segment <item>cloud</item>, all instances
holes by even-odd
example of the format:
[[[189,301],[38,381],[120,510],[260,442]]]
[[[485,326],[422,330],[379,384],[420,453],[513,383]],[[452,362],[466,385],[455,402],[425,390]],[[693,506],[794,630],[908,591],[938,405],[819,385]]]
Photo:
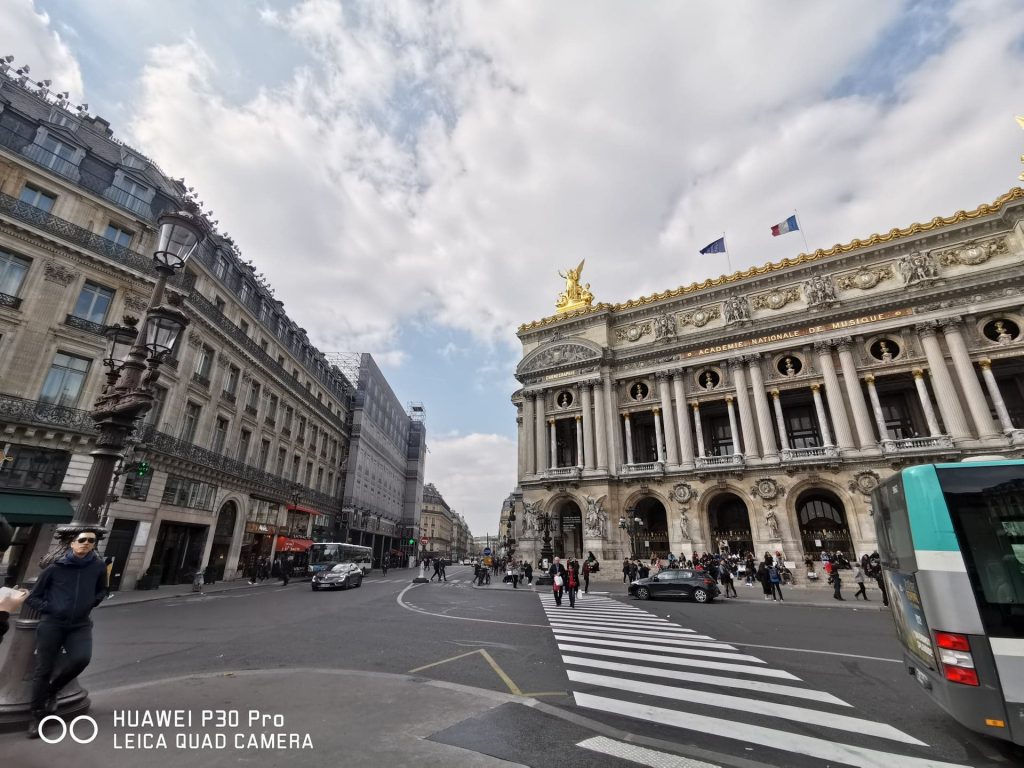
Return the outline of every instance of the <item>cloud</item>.
[[[515,441],[502,435],[476,433],[465,435],[447,435],[435,438],[428,437],[429,452],[426,459],[426,481],[434,484],[450,506],[463,515],[474,535],[495,534],[502,501],[516,486],[517,446]]]
[[[83,100],[85,92],[82,76],[78,63],[63,38],[74,36],[74,29],[59,24],[63,34],[54,26],[48,14],[37,10],[33,0],[8,0],[3,9],[4,20],[0,27],[0,55],[14,55],[13,67],[29,65],[31,69],[30,76],[36,80],[50,79],[54,90],[69,92],[73,102],[78,103]]]

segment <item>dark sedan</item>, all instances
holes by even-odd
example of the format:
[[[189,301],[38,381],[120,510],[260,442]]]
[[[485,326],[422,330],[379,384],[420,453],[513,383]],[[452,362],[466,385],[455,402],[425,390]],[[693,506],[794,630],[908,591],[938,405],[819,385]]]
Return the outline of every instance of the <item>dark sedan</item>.
[[[652,599],[656,597],[680,597],[700,603],[710,602],[721,593],[716,582],[703,572],[679,569],[668,569],[648,577],[636,580],[629,585],[629,594],[640,599]]]
[[[363,575],[359,565],[352,563],[344,563],[333,566],[330,570],[323,570],[316,573],[312,578],[312,591],[318,591],[322,589],[347,589],[351,587],[361,587]]]

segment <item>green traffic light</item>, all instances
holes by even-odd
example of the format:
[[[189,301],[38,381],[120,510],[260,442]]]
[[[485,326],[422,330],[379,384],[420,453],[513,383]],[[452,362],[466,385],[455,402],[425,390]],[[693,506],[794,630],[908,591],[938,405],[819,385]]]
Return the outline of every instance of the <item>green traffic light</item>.
[[[410,538],[408,543],[411,545],[415,544],[415,540],[416,539]]]
[[[150,463],[143,461],[138,463],[136,470],[137,476],[142,477],[146,476],[150,471]]]

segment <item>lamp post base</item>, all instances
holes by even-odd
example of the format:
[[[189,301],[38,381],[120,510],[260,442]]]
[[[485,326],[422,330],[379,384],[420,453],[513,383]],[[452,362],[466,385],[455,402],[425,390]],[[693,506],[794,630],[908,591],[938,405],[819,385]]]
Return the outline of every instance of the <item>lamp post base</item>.
[[[421,583],[428,583],[428,580],[425,576],[425,568],[424,563],[421,559],[419,567],[419,572],[418,576],[413,579],[412,583],[416,584]]]

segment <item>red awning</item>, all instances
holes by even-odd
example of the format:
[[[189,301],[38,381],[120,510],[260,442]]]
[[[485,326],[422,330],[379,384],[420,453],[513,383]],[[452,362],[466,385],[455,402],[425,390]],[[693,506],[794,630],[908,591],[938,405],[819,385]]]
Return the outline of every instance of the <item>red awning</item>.
[[[276,550],[278,552],[305,552],[313,545],[313,540],[288,538],[283,536],[278,536]]]
[[[288,505],[287,507],[288,511],[305,513],[311,515],[317,515],[322,514],[315,510],[308,508],[303,507],[296,505]]]

